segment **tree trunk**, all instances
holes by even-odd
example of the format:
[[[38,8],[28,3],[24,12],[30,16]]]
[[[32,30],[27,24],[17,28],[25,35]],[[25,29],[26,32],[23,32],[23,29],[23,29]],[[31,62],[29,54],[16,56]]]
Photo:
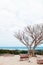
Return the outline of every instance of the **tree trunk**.
[[[33,56],[34,58],[35,54],[35,49],[31,49],[31,46],[29,50],[28,48],[28,54],[29,56]]]
[[[35,50],[29,50],[29,55],[34,57],[35,55]]]
[[[35,55],[35,50],[33,48],[32,53],[33,58]]]

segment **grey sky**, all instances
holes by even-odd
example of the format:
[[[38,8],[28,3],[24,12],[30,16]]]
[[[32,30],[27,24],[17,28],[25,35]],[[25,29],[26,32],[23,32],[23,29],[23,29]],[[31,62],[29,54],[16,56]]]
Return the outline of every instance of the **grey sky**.
[[[23,44],[19,44],[21,43],[16,39],[14,38],[13,33],[13,32],[18,30],[19,29],[23,29],[23,27],[27,25],[31,25],[36,24],[43,23],[43,0],[0,0],[0,46],[19,46],[17,45],[21,46]]]

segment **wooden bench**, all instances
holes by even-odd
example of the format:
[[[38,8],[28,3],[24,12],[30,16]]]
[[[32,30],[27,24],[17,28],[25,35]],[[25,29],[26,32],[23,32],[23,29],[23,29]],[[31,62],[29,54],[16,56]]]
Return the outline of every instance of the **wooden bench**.
[[[39,59],[41,60],[37,60],[38,65],[39,64],[43,64],[43,59]]]
[[[37,55],[37,63],[39,64],[43,64],[43,55]]]
[[[29,56],[28,54],[20,54],[20,59],[21,61],[26,60],[28,60]]]

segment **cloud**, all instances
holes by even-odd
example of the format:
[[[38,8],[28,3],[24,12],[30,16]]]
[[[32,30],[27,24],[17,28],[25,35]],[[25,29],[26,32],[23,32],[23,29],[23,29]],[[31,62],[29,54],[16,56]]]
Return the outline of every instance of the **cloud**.
[[[13,39],[13,35],[12,34],[13,34],[14,31],[17,31],[18,29],[23,29],[25,26],[30,24],[30,25],[37,24],[38,23],[39,24],[39,23],[43,23],[43,0],[0,0],[0,36],[1,36],[0,39],[1,39],[2,36],[2,39],[4,39],[4,41],[3,42],[5,42],[5,39],[6,39],[6,41],[8,41],[8,39],[10,39],[8,43],[11,42],[12,45],[12,42],[11,42],[11,37],[13,39],[13,42],[15,42],[15,40]],[[16,41],[17,43],[20,43]],[[5,37],[3,38],[3,37]],[[4,38],[6,38],[4,39]],[[2,35],[3,35],[3,36]],[[5,35],[5,36],[4,36]],[[11,35],[12,35],[12,36]],[[2,44],[3,44],[3,43]],[[10,44],[9,45],[10,45]]]
[[[1,1],[0,2],[0,7],[1,5],[0,10],[0,24],[1,26],[5,26],[7,29],[7,27],[10,28],[12,26],[16,26],[14,25],[18,26],[17,25],[22,27],[26,25],[27,24],[31,24],[38,23],[39,21],[39,23],[43,21],[43,1],[41,0],[42,1],[38,0],[34,1],[36,0],[24,0],[26,1],[22,0],[10,0],[12,1],[8,0],[3,0]],[[4,3],[4,4],[3,5],[3,3]]]
[[[18,28],[22,28],[27,25],[30,24],[32,24],[43,23],[43,0],[24,0],[26,1],[22,0],[1,0],[0,3],[0,7],[1,5],[0,10],[0,27],[3,27],[3,29],[9,29],[7,30],[11,29],[9,30],[14,30],[14,27],[16,31],[16,27],[18,30]]]

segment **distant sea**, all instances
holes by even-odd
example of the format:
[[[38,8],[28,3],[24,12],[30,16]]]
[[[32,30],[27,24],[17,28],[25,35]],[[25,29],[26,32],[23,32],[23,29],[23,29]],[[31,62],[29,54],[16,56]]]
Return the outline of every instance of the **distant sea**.
[[[0,51],[1,49],[4,50],[29,50],[25,47],[0,47]],[[37,47],[36,50],[43,50],[43,47]]]

